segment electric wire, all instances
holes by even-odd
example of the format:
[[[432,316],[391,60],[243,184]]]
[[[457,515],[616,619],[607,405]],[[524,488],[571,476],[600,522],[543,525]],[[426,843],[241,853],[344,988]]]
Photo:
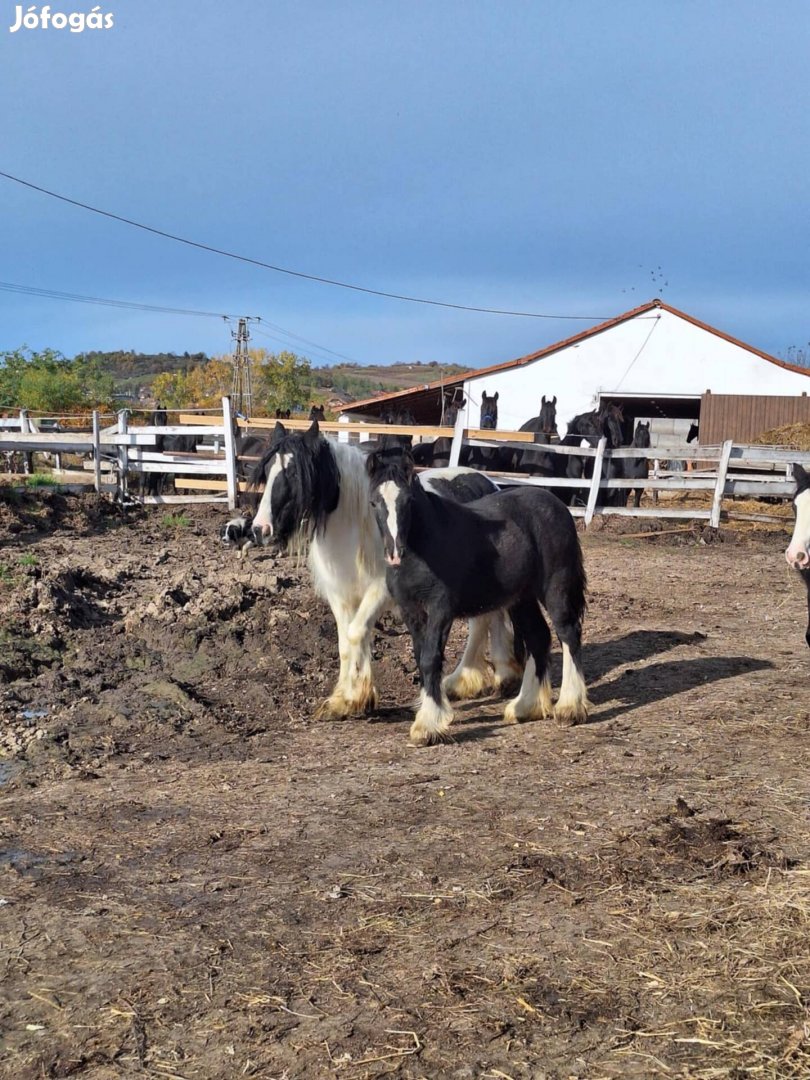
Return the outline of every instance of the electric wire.
[[[565,315],[476,306],[418,297],[376,289],[287,268],[186,238],[91,205],[53,191],[4,171],[0,170],[0,177],[65,203],[184,245],[292,277],[379,297],[447,309],[477,313],[550,320],[598,322],[607,320],[606,316]]]

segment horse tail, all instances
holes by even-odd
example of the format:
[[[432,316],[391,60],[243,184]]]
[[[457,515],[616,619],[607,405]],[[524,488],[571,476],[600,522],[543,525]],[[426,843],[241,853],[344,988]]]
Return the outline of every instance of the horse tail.
[[[579,537],[575,529],[575,554],[571,571],[570,594],[572,613],[580,625],[584,621],[587,607],[587,576],[584,564],[582,548]]]

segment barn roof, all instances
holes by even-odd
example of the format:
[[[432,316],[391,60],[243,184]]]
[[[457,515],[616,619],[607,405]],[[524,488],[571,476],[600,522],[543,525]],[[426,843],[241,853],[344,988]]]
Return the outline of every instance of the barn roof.
[[[721,339],[742,348],[768,362],[784,369],[810,377],[810,369],[788,363],[731,336],[658,299],[653,299],[645,304],[530,354],[508,361],[482,368],[477,368],[462,375],[355,402],[345,408],[344,412],[379,412],[391,403],[407,404],[419,423],[419,413],[437,405],[441,391],[464,385],[465,381],[527,365],[570,346],[577,344],[638,316],[657,309],[668,312]]]

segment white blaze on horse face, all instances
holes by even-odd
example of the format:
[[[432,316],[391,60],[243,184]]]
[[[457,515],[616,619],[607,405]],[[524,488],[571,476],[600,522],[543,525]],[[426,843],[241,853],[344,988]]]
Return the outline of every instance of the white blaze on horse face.
[[[796,496],[794,502],[796,510],[796,523],[791,541],[786,551],[786,559],[789,564],[796,569],[805,569],[810,568],[810,489],[806,489]]]
[[[289,464],[292,459],[292,454],[288,453],[283,455],[277,454],[274,458],[266,478],[265,489],[253,523],[254,529],[261,529],[262,536],[272,536],[273,532],[271,504],[272,489],[277,477]]]
[[[399,565],[401,560],[398,548],[398,534],[396,505],[399,489],[395,481],[386,481],[379,485],[379,491],[387,512],[386,525],[393,544],[393,550],[392,554],[386,553],[386,561],[392,565]]]

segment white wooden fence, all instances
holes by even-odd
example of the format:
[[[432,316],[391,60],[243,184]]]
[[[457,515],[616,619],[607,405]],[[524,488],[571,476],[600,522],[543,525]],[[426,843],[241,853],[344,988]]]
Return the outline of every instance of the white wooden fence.
[[[677,449],[677,459],[711,466],[695,472],[663,471],[659,462],[660,450],[629,447],[609,451],[603,438],[595,448],[536,443],[534,433],[464,429],[462,417],[455,428],[333,422],[320,423],[321,430],[330,437],[361,442],[379,435],[403,434],[425,439],[445,437],[451,440],[450,464],[458,464],[463,445],[524,450],[533,447],[543,453],[594,459],[592,478],[537,477],[520,474],[490,474],[498,482],[582,490],[584,505],[570,508],[588,524],[596,514],[705,520],[718,527],[724,498],[790,497],[794,489],[791,466],[797,461],[810,468],[810,453],[763,446],[735,445],[730,441],[718,446],[684,446]],[[269,430],[276,421],[234,419],[227,396],[218,415],[181,413],[176,424],[161,426],[134,426],[127,411],[119,413],[116,424],[102,428],[100,414],[94,413],[87,431],[38,431],[26,413],[0,420],[0,454],[44,452],[88,455],[83,467],[94,475],[86,481],[98,491],[132,496],[145,503],[222,502],[233,510],[245,485],[239,481],[238,461],[249,462],[237,454],[237,435]],[[600,492],[640,487],[648,491],[677,493],[702,492],[711,493],[711,506],[598,506]],[[606,462],[623,458],[647,458],[653,465],[648,479],[606,479]],[[177,495],[148,496],[135,494],[134,474],[174,473]],[[196,453],[157,452],[156,438],[169,435],[197,436],[201,440]],[[55,471],[54,478],[72,486],[78,474]],[[283,421],[289,429],[308,428],[309,420]],[[757,519],[767,520],[767,515],[745,515]]]

